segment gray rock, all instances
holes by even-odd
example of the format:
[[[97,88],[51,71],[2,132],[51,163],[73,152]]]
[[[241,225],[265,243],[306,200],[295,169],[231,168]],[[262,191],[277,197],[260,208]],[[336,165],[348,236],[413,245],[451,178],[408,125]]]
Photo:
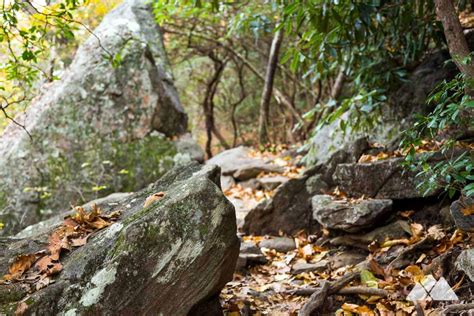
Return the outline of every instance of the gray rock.
[[[265,177],[259,178],[257,179],[263,189],[270,191],[275,189],[282,184],[288,181],[290,179],[289,178],[282,176],[267,176]]]
[[[241,188],[248,189],[257,190],[261,188],[261,184],[260,183],[257,179],[253,178],[248,180],[237,183],[243,187]]]
[[[330,267],[334,270],[338,269],[342,267],[350,266],[354,266],[362,262],[366,259],[366,255],[362,253],[358,252],[350,251],[346,251],[341,253],[336,254],[328,259]]]
[[[248,157],[251,149],[247,147],[240,146],[220,153],[207,161],[206,164],[211,164],[220,166],[223,175],[231,175],[236,179],[242,181],[257,177],[261,172],[269,173],[271,172],[280,173],[284,172],[284,168],[274,165],[263,159]]]
[[[236,183],[233,177],[231,176],[221,176],[221,187],[223,191],[230,189],[232,186],[236,184]]]
[[[253,242],[243,242],[240,247],[240,251],[236,267],[236,271],[242,271],[251,266],[268,263],[268,261],[264,254],[261,251]]]
[[[259,248],[264,248],[273,249],[279,252],[287,252],[296,249],[296,245],[294,239],[286,237],[273,237],[271,238],[262,240],[259,244]]]
[[[240,247],[240,254],[257,254],[261,255],[263,254],[260,249],[255,243],[251,241],[246,241],[248,242],[241,242]]]
[[[463,250],[456,260],[455,264],[456,268],[464,272],[473,283],[474,281],[474,248],[469,249]]]
[[[311,196],[317,193],[322,193],[322,191],[327,189],[327,184],[321,180],[315,181],[309,186],[306,185],[308,178],[314,176],[317,170],[315,169],[312,174],[308,173],[300,178],[291,179],[278,187],[272,199],[261,203],[249,212],[245,219],[243,231],[249,234],[265,235],[263,234],[278,235],[280,231],[288,235],[295,233],[302,229],[306,229],[308,231],[312,231],[313,223],[311,213]]]
[[[367,251],[367,246],[374,241],[377,242],[382,242],[386,240],[393,239],[400,239],[408,237],[411,235],[411,231],[409,223],[406,221],[398,220],[394,222],[382,227],[377,228],[365,234],[361,234],[347,235],[336,237],[330,240],[331,244],[338,246],[341,245],[351,246],[366,249]]]
[[[222,152],[217,155],[206,161],[206,164],[213,165],[218,165],[221,169],[222,174],[226,175],[233,174],[239,168],[234,164],[238,163],[253,160],[248,157],[251,150],[250,148],[242,146],[237,147]]]
[[[204,162],[205,154],[203,150],[196,141],[192,138],[191,134],[187,133],[179,137],[179,138],[175,143],[176,148],[178,153],[189,155],[192,159],[202,163]]]
[[[295,275],[303,273],[314,272],[319,272],[323,271],[328,268],[329,262],[326,260],[321,260],[320,262],[314,263],[299,262],[295,263],[292,267],[291,273]]]
[[[452,203],[450,208],[450,212],[456,226],[460,229],[469,232],[474,232],[474,215],[465,215],[462,211],[463,208],[468,207],[473,207],[474,203],[474,198],[469,198],[463,197],[463,198]]]
[[[58,211],[115,192],[135,191],[155,180],[172,167],[176,149],[172,142],[163,137],[178,135],[185,132],[187,127],[187,117],[179,101],[164,48],[161,33],[149,6],[145,0],[128,0],[107,15],[88,40],[79,48],[71,65],[64,73],[61,79],[42,88],[42,93],[32,101],[25,113],[16,119],[27,128],[33,138],[32,142],[24,130],[11,123],[0,138],[0,221],[6,224],[2,233],[7,234],[14,232]],[[114,67],[106,55],[104,48],[113,56],[120,54],[122,61]]]
[[[315,195],[312,199],[313,218],[323,226],[332,229],[343,230],[349,232],[356,232],[372,226],[383,216],[390,212],[392,207],[392,200],[377,200],[373,199],[357,201],[352,203],[347,200],[338,200],[329,195]]]
[[[109,211],[122,211],[119,220],[110,226],[94,234],[85,245],[65,254],[61,259],[63,269],[48,286],[28,295],[26,314],[47,315],[65,314],[126,315],[131,314],[188,315],[197,310],[207,310],[213,306],[226,282],[231,281],[239,249],[239,241],[235,233],[236,227],[233,207],[223,195],[218,186],[220,173],[218,168],[211,166],[201,167],[193,164],[188,166],[174,169],[150,187],[135,194]],[[7,271],[11,262],[17,255],[35,253],[44,248],[51,232],[29,239],[0,239],[0,271]],[[14,285],[0,284],[0,310],[6,314],[14,314],[18,303],[28,294]],[[161,191],[167,192],[162,199],[144,208],[144,201],[149,195]]]
[[[423,193],[416,187],[418,182],[415,179],[415,173],[404,170],[402,166],[403,158],[392,158],[384,160],[367,163],[359,163],[339,164],[336,168],[333,177],[334,181],[343,191],[348,193],[352,196],[363,196],[374,198],[406,199],[411,198],[423,197]],[[434,191],[427,195],[436,195],[439,191]]]
[[[243,181],[255,178],[262,173],[284,173],[284,168],[279,166],[268,163],[261,160],[255,160],[244,164],[241,164],[238,170],[233,173],[233,177],[238,180]]]

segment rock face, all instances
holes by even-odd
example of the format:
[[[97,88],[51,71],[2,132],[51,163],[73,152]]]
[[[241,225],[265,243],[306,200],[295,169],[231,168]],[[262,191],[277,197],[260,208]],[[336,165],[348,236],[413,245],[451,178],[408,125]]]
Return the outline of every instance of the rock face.
[[[31,133],[32,139],[20,128],[11,124],[0,138],[0,221],[6,223],[4,232],[11,232],[37,221],[45,215],[54,211],[117,191],[134,191],[153,181],[171,167],[176,150],[175,145],[163,137],[177,135],[186,131],[187,117],[180,103],[172,79],[160,32],[150,8],[145,0],[128,0],[106,16],[90,38],[79,49],[70,67],[60,80],[44,88],[42,93],[32,102],[25,114],[16,119]],[[109,55],[119,61],[114,65],[103,55]]]
[[[462,209],[468,207],[474,207],[474,198],[463,198],[463,200],[458,200],[452,203],[450,208],[450,212],[456,226],[460,229],[469,232],[474,232],[474,215],[467,215],[462,212]]]
[[[391,211],[392,205],[392,201],[387,199],[381,200],[364,200],[352,202],[352,203],[346,200],[337,200],[333,197],[329,195],[317,195],[312,198],[313,218],[326,228],[342,230],[349,232],[356,232],[366,228],[370,227],[380,219],[384,215]]]
[[[348,193],[352,196],[359,197],[363,195],[367,197],[378,198],[385,199],[383,198],[400,199],[422,197],[423,193],[416,186],[415,173],[405,172],[402,166],[403,158],[393,158],[389,159],[367,163],[359,163],[341,164],[336,167],[333,178],[343,191]],[[432,192],[433,195],[438,192]]]
[[[456,260],[455,264],[456,268],[464,272],[473,283],[474,281],[474,248],[469,249],[463,250]]]
[[[234,209],[223,195],[219,187],[219,168],[212,166],[201,167],[193,164],[183,168],[175,168],[145,190],[131,196],[117,206],[104,209],[104,213],[122,211],[118,221],[90,237],[86,244],[60,258],[64,269],[54,278],[55,282],[29,295],[25,301],[27,305],[26,313],[39,315],[52,314],[75,315],[83,314],[94,315],[128,315],[132,314],[175,315],[209,315],[209,308],[218,306],[218,296],[225,283],[231,280],[239,250],[239,241],[235,233],[236,229]],[[6,274],[10,263],[17,255],[34,253],[45,248],[45,243],[55,225],[51,224],[49,232],[30,235],[22,239],[13,238],[1,240],[0,271]],[[19,301],[25,298],[27,293],[15,284],[0,284],[0,314],[14,314]],[[145,198],[158,191],[165,191],[165,197],[144,208]]]

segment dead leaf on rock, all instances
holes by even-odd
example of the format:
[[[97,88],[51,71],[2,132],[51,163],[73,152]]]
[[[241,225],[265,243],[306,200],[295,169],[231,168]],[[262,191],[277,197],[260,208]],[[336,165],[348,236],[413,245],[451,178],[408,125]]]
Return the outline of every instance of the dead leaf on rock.
[[[29,269],[37,259],[35,255],[33,254],[30,254],[26,255],[19,255],[14,262],[10,265],[9,272],[9,273],[3,276],[4,280],[8,281],[17,280],[23,275],[23,273]]]
[[[472,205],[469,205],[461,209],[462,212],[464,216],[469,216],[474,215],[474,204],[470,204]]]
[[[24,315],[28,308],[28,304],[26,302],[22,301],[23,302],[18,303],[15,313],[16,316],[19,316]]]
[[[144,208],[148,207],[149,206],[155,202],[161,199],[165,196],[165,192],[157,192],[147,197],[144,203]]]

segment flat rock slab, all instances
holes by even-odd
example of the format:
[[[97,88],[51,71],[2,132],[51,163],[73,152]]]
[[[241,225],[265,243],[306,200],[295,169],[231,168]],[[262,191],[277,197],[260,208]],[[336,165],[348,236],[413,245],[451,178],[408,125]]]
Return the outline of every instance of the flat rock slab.
[[[294,239],[286,237],[272,237],[274,238],[266,239],[262,240],[259,244],[259,248],[264,248],[273,249],[279,252],[287,252],[296,249],[296,245]]]
[[[367,250],[367,246],[371,243],[375,241],[380,243],[386,240],[400,239],[409,237],[411,234],[410,224],[406,221],[398,220],[394,222],[382,227],[377,228],[365,234],[354,234],[341,236],[331,239],[330,243],[337,246],[342,245],[351,246]]]
[[[392,201],[387,199],[380,200],[376,199],[363,200],[351,202],[347,200],[339,200],[329,195],[315,195],[312,199],[313,218],[323,226],[332,229],[336,229],[351,232],[356,232],[374,225],[380,217],[390,212],[392,208]]]
[[[257,179],[263,189],[270,191],[275,189],[282,184],[288,181],[290,179],[289,178],[282,176],[266,176]]]
[[[247,147],[241,146],[220,153],[207,161],[206,164],[221,166],[222,175],[229,176],[229,175],[240,181],[248,180],[257,177],[261,172],[270,173],[283,173],[285,169],[277,165],[272,164],[268,161],[262,159],[249,157],[251,149]]]
[[[60,260],[63,267],[62,271],[54,277],[54,283],[28,295],[14,283],[0,285],[0,310],[2,314],[14,314],[19,302],[23,300],[26,304],[26,315],[145,315],[202,315],[206,304],[217,306],[218,296],[225,283],[231,280],[239,250],[239,241],[237,237],[234,210],[219,188],[220,173],[219,168],[212,166],[201,167],[196,163],[183,168],[175,168],[146,189],[131,196],[117,206],[103,209],[104,214],[116,211],[121,211],[119,219],[109,227],[93,234],[85,245],[63,255]],[[26,238],[0,239],[0,273],[7,273],[10,264],[18,255],[35,253],[45,248],[51,231]],[[155,192],[165,192],[164,197],[144,208],[144,201]]]
[[[465,214],[464,209],[470,208],[474,208],[474,198],[467,198],[463,198],[458,200],[452,203],[450,207],[450,212],[456,226],[460,229],[469,232],[474,232],[474,214]]]
[[[328,268],[329,262],[330,261],[325,260],[321,260],[320,262],[314,263],[299,262],[295,263],[292,267],[291,273],[295,275],[303,273],[315,272],[319,272],[323,271]]]

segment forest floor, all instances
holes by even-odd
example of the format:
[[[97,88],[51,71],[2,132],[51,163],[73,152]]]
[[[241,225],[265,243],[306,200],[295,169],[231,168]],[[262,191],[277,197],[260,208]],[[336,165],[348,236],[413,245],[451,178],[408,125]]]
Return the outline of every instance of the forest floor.
[[[221,299],[226,315],[297,315],[308,301],[320,300],[319,315],[439,315],[449,304],[451,309],[461,308],[472,299],[474,287],[465,274],[447,270],[454,265],[450,261],[455,253],[472,246],[474,241],[473,235],[432,221],[428,216],[423,217],[415,216],[415,211],[408,207],[393,216],[392,223],[407,223],[408,237],[385,240],[381,243],[373,242],[367,245],[356,241],[351,245],[338,246],[331,243],[331,238],[342,234],[322,228],[312,235],[302,231],[292,236],[284,236],[286,241],[294,240],[294,249],[283,249],[277,250],[258,245],[272,236],[252,236],[240,234],[242,242],[249,246],[261,251],[261,257],[257,256],[253,262],[248,261],[235,272],[233,280],[226,285],[221,294]],[[447,278],[459,301],[436,301],[429,298],[415,303],[406,298],[416,283],[429,281],[430,275]],[[249,205],[254,205],[263,199],[273,197],[274,191],[257,190],[243,187],[239,184],[235,184],[224,192],[228,197],[239,198]],[[286,162],[287,176],[296,177],[302,172],[302,168]],[[332,194],[347,198],[337,187]],[[330,285],[328,292],[324,293],[320,291],[324,284]],[[382,159],[387,157],[364,157],[364,159]],[[275,160],[282,160],[278,154],[274,154]]]

